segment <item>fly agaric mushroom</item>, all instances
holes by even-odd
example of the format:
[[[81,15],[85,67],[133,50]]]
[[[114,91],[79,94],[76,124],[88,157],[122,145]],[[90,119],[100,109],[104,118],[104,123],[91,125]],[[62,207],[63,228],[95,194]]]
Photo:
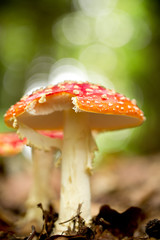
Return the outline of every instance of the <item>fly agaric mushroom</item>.
[[[36,221],[39,225],[42,223],[41,212],[37,207],[37,203],[42,203],[45,210],[53,199],[53,191],[50,187],[50,181],[51,171],[53,163],[54,149],[48,151],[44,151],[43,149],[39,149],[36,147],[34,147],[36,138],[35,137],[32,145],[33,171],[33,183],[28,197],[26,203],[27,210],[26,215],[21,222]],[[18,134],[13,132],[14,133],[0,133],[0,156],[8,156],[15,155],[23,151],[23,146],[27,143],[27,139],[25,137],[22,141],[19,137]],[[41,145],[39,143],[39,148],[44,143],[45,147],[47,146],[46,142],[51,142],[55,144],[56,140],[59,147],[59,139],[61,140],[63,136],[62,131],[40,131],[35,134],[37,138],[39,137],[38,143],[42,141]]]
[[[145,119],[142,111],[137,106],[135,102],[118,93],[98,85],[83,82],[79,83],[71,81],[67,81],[57,85],[49,86],[42,90],[38,90],[29,96],[25,96],[17,103],[9,109],[5,115],[5,121],[8,126],[18,128],[21,135],[25,137],[25,126],[31,129],[63,129],[64,133],[62,152],[61,188],[60,211],[58,223],[63,222],[63,224],[59,225],[57,223],[57,231],[65,231],[70,223],[68,220],[75,216],[79,205],[82,204],[81,211],[81,215],[87,223],[91,219],[90,210],[90,172],[88,168],[91,164],[90,152],[93,141],[91,130],[92,129],[99,131],[110,130],[114,130],[133,127],[141,125]]]
[[[23,148],[25,143],[26,143],[26,139],[21,140],[18,136],[17,133],[13,132],[9,132],[5,133],[0,133],[0,156],[5,156],[3,157],[11,156],[15,155],[21,152]]]
[[[26,143],[26,139],[21,140],[18,136],[17,133],[13,132],[3,132],[5,133],[0,133],[0,156],[3,157],[11,157],[16,155],[22,152],[23,148]],[[5,212],[3,213],[4,210],[0,208],[0,213],[2,222],[6,222],[6,219],[8,222],[9,224],[10,220],[11,219],[7,220],[6,216]],[[7,161],[3,161],[4,165],[5,167],[6,162]],[[1,195],[2,197],[2,192]]]
[[[26,139],[25,138],[22,140],[20,139],[17,133],[13,132],[8,132],[6,133],[0,133],[0,156],[4,157],[8,157],[16,155],[22,152],[23,148],[26,143]],[[6,165],[3,161],[4,166]]]
[[[51,202],[55,196],[55,194],[53,194],[53,190],[51,190],[51,172],[53,164],[54,158],[56,158],[55,154],[57,150],[57,148],[60,148],[60,142],[63,136],[63,135],[62,131],[37,131],[32,135],[33,139],[27,140],[27,145],[30,145],[32,148],[32,160],[33,164],[32,171],[33,181],[30,192],[25,204],[26,206],[26,214],[22,220],[20,220],[20,223],[24,223],[34,221],[39,226],[41,226],[42,222],[41,211],[37,206],[38,203],[41,203],[44,209],[47,209],[51,203]],[[53,148],[49,149],[49,147],[51,144]],[[28,136],[27,134],[26,132],[26,136]]]

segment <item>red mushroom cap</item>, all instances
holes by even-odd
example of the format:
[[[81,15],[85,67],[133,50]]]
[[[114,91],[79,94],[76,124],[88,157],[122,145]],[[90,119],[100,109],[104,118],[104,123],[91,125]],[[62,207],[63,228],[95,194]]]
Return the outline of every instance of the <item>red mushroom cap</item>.
[[[112,130],[126,128],[130,127],[134,127],[142,124],[145,119],[143,113],[133,101],[121,94],[117,93],[114,91],[95,84],[87,83],[79,83],[71,81],[67,81],[53,86],[48,86],[47,88],[38,90],[34,92],[29,96],[25,96],[18,102],[8,110],[4,117],[6,124],[11,127],[18,128],[18,123],[20,122],[25,124],[35,129],[49,129],[63,129],[63,110],[71,109],[72,108],[77,112],[88,112],[90,119],[90,126],[92,129],[103,130]]]
[[[16,133],[1,133],[0,136],[0,156],[8,156],[15,155],[21,152],[23,147],[24,147],[25,142],[26,144],[26,139],[21,140]]]

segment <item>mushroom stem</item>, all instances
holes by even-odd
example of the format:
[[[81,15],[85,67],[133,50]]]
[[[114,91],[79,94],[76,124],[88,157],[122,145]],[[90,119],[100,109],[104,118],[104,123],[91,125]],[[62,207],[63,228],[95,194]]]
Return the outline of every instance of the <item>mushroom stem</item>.
[[[47,209],[50,202],[51,202],[51,198],[53,201],[53,191],[51,191],[50,182],[51,173],[53,162],[53,150],[47,151],[41,150],[37,148],[32,148],[33,168],[33,181],[30,193],[28,198],[26,202],[27,212],[25,218],[25,219],[30,220],[36,220],[37,222],[41,222],[42,217],[42,213],[40,209],[36,207],[39,202],[40,203],[42,204],[44,209]]]
[[[65,231],[71,222],[66,223],[58,225],[60,223],[66,221],[70,219],[76,215],[79,204],[82,204],[81,211],[81,215],[84,219],[86,223],[90,220],[91,216],[90,209],[90,198],[91,200],[90,191],[90,171],[88,171],[88,166],[91,166],[91,156],[90,152],[91,136],[89,124],[88,114],[82,113],[76,113],[72,110],[67,110],[69,111],[65,111],[64,136],[62,151],[62,158],[61,187],[60,210],[59,219],[56,228],[56,232]]]

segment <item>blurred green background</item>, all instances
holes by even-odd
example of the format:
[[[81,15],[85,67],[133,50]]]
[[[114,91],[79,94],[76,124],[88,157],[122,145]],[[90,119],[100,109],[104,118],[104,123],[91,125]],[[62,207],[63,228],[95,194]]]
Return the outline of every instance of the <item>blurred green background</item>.
[[[159,98],[160,84],[160,54],[159,50],[160,38],[159,16],[160,8],[160,4],[159,0],[64,0],[37,0],[33,1],[25,0],[5,0],[0,2],[0,132],[11,131],[5,125],[3,121],[3,115],[10,106],[16,103],[25,92],[38,86],[44,86],[49,83],[56,82],[68,79],[89,80],[113,89],[131,98],[135,98],[139,107],[144,111],[147,120],[142,126],[138,128],[99,134],[97,138],[97,142],[102,155],[106,153],[119,153],[123,152],[143,154],[149,154],[158,152],[160,148],[159,106],[160,102]]]

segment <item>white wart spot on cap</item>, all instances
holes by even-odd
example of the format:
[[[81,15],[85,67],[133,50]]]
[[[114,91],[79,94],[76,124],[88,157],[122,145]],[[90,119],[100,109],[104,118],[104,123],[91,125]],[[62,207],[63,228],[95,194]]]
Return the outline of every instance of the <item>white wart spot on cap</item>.
[[[60,89],[64,89],[67,88],[63,85],[60,85],[59,87]]]
[[[125,102],[119,101],[118,104],[123,105],[124,103]]]
[[[75,95],[79,95],[80,91],[78,90],[73,90],[73,92]]]
[[[104,94],[100,97],[102,97],[102,99],[108,99],[108,98],[106,94]]]
[[[73,84],[73,83],[74,82],[70,81],[65,82],[70,85]]]
[[[86,95],[92,95],[92,92],[86,92]]]
[[[126,97],[122,96],[121,95],[120,100],[125,100],[125,98]]]
[[[99,89],[99,87],[95,85],[91,85],[89,86],[93,89]]]
[[[37,102],[35,99],[33,102],[32,101],[28,107],[27,105],[25,109],[28,113],[29,112],[35,113],[35,109],[34,108]]]
[[[40,99],[38,101],[39,103],[43,103],[46,102],[46,94],[42,94]]]
[[[133,108],[137,111],[140,109],[136,106],[133,106]]]
[[[74,85],[74,89],[79,89],[80,87],[78,85]]]
[[[22,108],[23,107],[22,103],[21,105],[18,105],[18,108]]]
[[[46,89],[44,90],[46,94],[51,94],[52,92],[52,90],[50,89]]]
[[[93,92],[93,89],[89,88],[87,88],[86,91],[89,92]]]
[[[18,122],[15,116],[13,116],[13,128],[16,128],[18,126]]]
[[[112,103],[108,103],[108,107],[109,105],[110,107],[114,105]]]
[[[106,93],[109,95],[114,95],[116,93],[115,90],[110,90]]]

